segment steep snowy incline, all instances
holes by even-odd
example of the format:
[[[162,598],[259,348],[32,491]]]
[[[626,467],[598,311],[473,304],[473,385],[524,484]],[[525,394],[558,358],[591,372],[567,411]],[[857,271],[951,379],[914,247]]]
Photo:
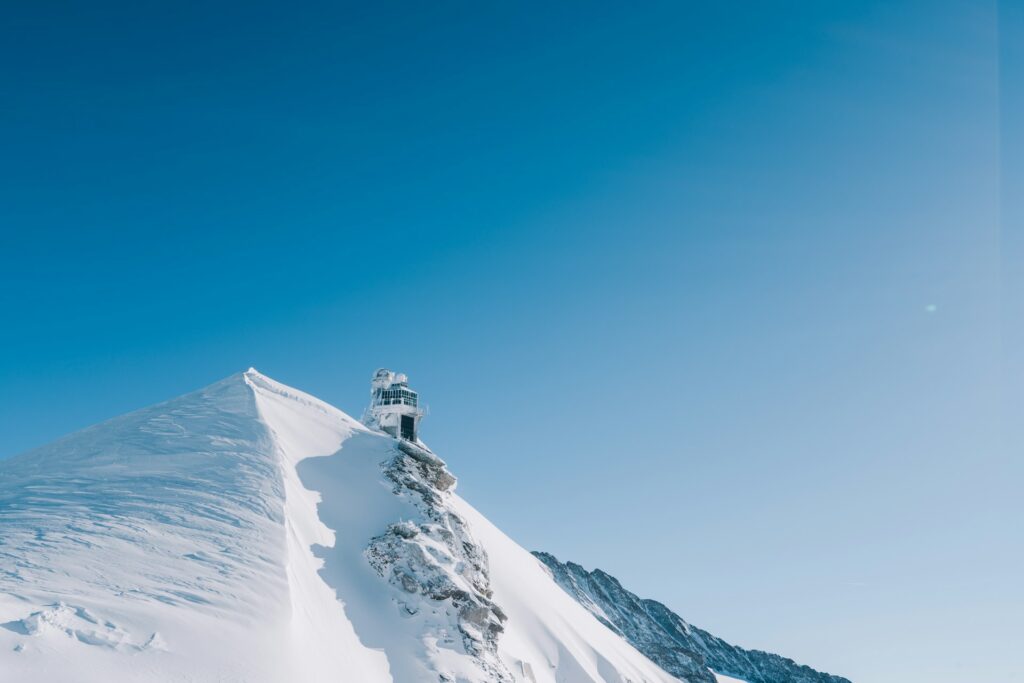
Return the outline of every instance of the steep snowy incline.
[[[0,679],[17,683],[43,680],[70,683],[121,681],[415,683],[433,681],[453,683],[668,683],[674,680],[564,593],[535,558],[510,540],[453,492],[455,481],[442,461],[423,446],[405,443],[367,428],[335,408],[250,370],[191,394],[102,423],[0,465]]]
[[[634,683],[679,680],[666,673],[619,636],[597,621],[555,583],[542,565],[528,552],[505,535],[465,501],[457,498],[456,506],[487,550],[490,558],[495,601],[508,615],[507,629],[501,641],[502,654],[514,672],[532,670],[533,678],[521,678],[539,683],[574,683],[578,681],[606,681],[610,683]]]
[[[294,488],[294,469],[283,466],[276,444],[258,414],[252,383],[257,373],[236,374],[203,390],[102,423],[0,464],[0,671],[5,681],[244,681],[327,680],[350,674],[349,680],[388,680],[385,658],[361,645],[340,613],[330,622],[317,612],[329,592],[317,575],[310,550],[295,549],[293,526],[307,533],[310,519],[291,513],[301,505],[285,504],[285,490]],[[328,649],[307,636],[316,630],[332,643]]]

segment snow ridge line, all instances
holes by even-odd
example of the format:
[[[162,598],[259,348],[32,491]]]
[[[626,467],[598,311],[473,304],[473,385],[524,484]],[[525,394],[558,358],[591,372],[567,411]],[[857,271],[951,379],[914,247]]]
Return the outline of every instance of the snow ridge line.
[[[315,409],[325,417],[329,419],[335,418],[339,413],[338,409],[312,395],[282,384],[262,374],[254,368],[250,367],[242,375],[246,384],[255,392],[259,390],[265,391],[307,407]],[[358,430],[369,431],[366,427],[353,420],[347,426],[352,427]]]
[[[365,681],[391,681],[386,654],[365,648],[355,631],[336,590],[319,574],[325,562],[314,554],[313,546],[334,547],[336,534],[319,517],[318,506],[322,498],[320,492],[305,488],[296,466],[306,458],[332,455],[341,445],[336,441],[324,450],[309,451],[308,444],[287,443],[296,435],[283,435],[274,428],[274,413],[279,419],[281,410],[314,409],[324,422],[356,431],[360,426],[335,408],[306,393],[282,385],[250,368],[243,376],[254,397],[258,414],[271,442],[283,484],[282,509],[285,541],[282,565],[287,581],[287,604],[291,614],[289,640],[292,647],[292,668],[297,680],[322,682],[335,681],[339,672],[347,672]]]

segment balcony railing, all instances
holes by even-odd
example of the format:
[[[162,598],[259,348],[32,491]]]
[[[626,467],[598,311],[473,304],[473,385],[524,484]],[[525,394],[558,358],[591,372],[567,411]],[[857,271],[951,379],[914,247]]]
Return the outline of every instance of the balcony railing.
[[[408,405],[414,407],[418,407],[419,403],[417,394],[408,390],[402,390],[386,389],[374,396],[372,401],[372,405],[377,406],[400,405]]]

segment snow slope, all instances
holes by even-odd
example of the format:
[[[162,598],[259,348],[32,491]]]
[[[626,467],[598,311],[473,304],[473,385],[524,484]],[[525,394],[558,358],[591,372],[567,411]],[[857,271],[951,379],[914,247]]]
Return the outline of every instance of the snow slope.
[[[456,495],[444,463],[423,448],[402,452],[393,438],[367,428],[335,408],[250,370],[188,395],[105,422],[0,464],[0,681],[182,681],[349,681],[355,683],[439,681],[535,681],[539,683],[655,683],[675,680],[594,618],[553,581],[545,568]]]

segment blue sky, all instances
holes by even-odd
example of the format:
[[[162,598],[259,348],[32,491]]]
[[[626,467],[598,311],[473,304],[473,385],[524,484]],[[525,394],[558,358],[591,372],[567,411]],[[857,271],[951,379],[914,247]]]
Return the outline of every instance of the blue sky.
[[[999,132],[1022,101],[1004,93],[1020,63],[1018,14],[987,2],[729,3],[667,3],[632,7],[569,3],[362,7],[338,3],[55,6],[34,2],[8,12],[3,25],[0,126],[0,458],[98,421],[199,387],[251,365],[359,415],[376,366],[406,371],[432,408],[422,433],[460,477],[460,492],[521,543],[609,572],[692,621],[742,645],[772,650],[863,683],[1019,679],[1007,654],[1019,645],[1022,599],[1018,457],[1013,353],[1017,241],[1000,232],[1000,216],[1022,215],[1000,196],[1000,146],[1005,181],[1021,177]]]

